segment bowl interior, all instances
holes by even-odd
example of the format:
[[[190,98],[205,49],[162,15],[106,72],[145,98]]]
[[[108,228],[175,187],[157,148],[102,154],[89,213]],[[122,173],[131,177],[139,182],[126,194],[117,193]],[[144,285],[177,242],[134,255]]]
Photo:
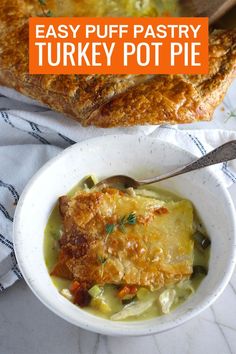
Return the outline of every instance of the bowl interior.
[[[21,270],[29,286],[42,302],[61,317],[78,326],[100,333],[114,335],[136,335],[156,333],[173,327],[194,316],[211,304],[214,300],[223,290],[229,280],[233,270],[235,255],[235,228],[232,202],[227,192],[208,168],[174,178],[158,184],[158,188],[167,189],[193,202],[204,225],[212,241],[209,270],[207,277],[202,282],[195,295],[188,300],[169,315],[164,316],[145,321],[125,322],[113,322],[91,315],[72,304],[58,293],[48,274],[44,260],[43,248],[44,230],[51,212],[59,196],[65,194],[85,176],[94,173],[100,178],[116,174],[124,174],[140,178],[149,177],[168,171],[191,161],[195,158],[187,152],[160,140],[143,137],[120,135],[96,138],[74,145],[49,162],[34,176],[25,189],[17,207],[14,223],[14,241],[17,259]]]

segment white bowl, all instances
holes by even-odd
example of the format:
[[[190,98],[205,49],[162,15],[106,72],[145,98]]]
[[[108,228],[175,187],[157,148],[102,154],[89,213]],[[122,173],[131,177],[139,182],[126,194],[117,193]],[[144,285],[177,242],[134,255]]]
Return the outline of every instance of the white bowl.
[[[126,322],[116,322],[100,318],[88,313],[71,303],[60,295],[50,278],[44,260],[43,247],[44,231],[49,216],[56,202],[58,197],[66,193],[86,175],[93,173],[100,178],[116,174],[124,174],[136,177],[148,177],[169,171],[174,168],[190,162],[194,159],[193,155],[168,143],[152,138],[123,135],[94,138],[77,144],[67,149],[45,165],[30,181],[24,191],[18,204],[14,220],[14,243],[17,259],[22,273],[30,288],[41,301],[51,310],[66,320],[82,328],[103,334],[114,335],[144,335],[156,333],[170,329],[192,318],[211,305],[222,292],[229,281],[235,264],[235,214],[234,207],[228,192],[220,183],[210,169],[204,169],[171,179],[158,185],[192,201],[195,206],[212,242],[209,268],[209,272],[194,295],[170,314],[144,321]]]

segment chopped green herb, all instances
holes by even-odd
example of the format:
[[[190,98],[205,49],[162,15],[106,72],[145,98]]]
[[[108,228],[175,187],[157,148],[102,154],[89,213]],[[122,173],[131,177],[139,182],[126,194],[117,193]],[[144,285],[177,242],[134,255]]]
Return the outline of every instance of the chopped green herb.
[[[120,231],[124,233],[125,233],[126,229],[125,230],[125,225],[135,225],[137,221],[136,214],[133,212],[126,216],[126,215],[121,218],[118,222],[117,224],[106,224],[105,228],[106,232],[107,236],[106,234],[105,242],[106,242],[109,236],[115,229],[115,228],[119,228]]]
[[[125,225],[135,225],[137,221],[136,214],[133,212],[131,213],[127,216],[123,216],[120,220],[118,224],[119,229],[124,233],[125,231]]]
[[[107,258],[102,256],[99,256],[97,257],[99,261],[101,264],[105,264],[107,260]]]
[[[106,232],[107,234],[111,234],[114,230],[115,226],[114,224],[108,224],[105,226]]]
[[[47,17],[52,17],[52,14],[51,10],[49,10],[45,13]]]
[[[109,236],[114,230],[115,228],[115,224],[106,224],[105,228],[106,232],[105,243],[106,243]]]
[[[104,269],[104,265],[106,264],[107,260],[107,258],[99,255],[97,257],[99,262],[101,263],[101,275],[100,273],[101,277],[103,277]]]
[[[124,216],[120,219],[119,224],[125,224],[126,218],[126,216]]]
[[[122,233],[125,233],[126,230],[124,225],[122,222],[120,225],[119,223],[119,228]]]
[[[228,116],[225,120],[224,123],[226,123],[232,118],[236,118],[236,109],[232,110],[231,109],[228,113],[227,112]]]
[[[42,17],[43,16],[48,17],[52,17],[52,13],[51,10],[46,10],[45,7],[46,5],[47,7],[46,0],[38,0],[38,1],[41,7],[42,13],[43,14],[38,15]]]
[[[132,213],[128,215],[127,219],[127,223],[131,225],[132,225],[136,224],[137,220],[136,215],[133,211]]]

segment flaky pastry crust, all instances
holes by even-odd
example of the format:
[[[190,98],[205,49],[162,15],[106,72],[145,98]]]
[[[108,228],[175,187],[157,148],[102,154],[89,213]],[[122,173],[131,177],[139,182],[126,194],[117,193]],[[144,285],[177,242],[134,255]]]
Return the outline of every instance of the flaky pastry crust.
[[[101,191],[93,191],[89,192],[79,191],[72,197],[64,196],[59,199],[59,206],[63,224],[62,236],[59,241],[59,258],[51,274],[68,279],[74,279],[90,285],[97,284],[121,284],[146,286],[152,289],[159,289],[165,285],[172,284],[182,279],[186,279],[192,274],[193,254],[192,226],[193,222],[193,209],[191,203],[185,200],[178,202],[165,202],[155,199],[138,196],[133,197],[126,193],[116,189],[105,188]],[[121,228],[121,220],[131,214],[135,215],[135,223],[127,224]],[[107,225],[113,225],[112,231],[108,232]]]

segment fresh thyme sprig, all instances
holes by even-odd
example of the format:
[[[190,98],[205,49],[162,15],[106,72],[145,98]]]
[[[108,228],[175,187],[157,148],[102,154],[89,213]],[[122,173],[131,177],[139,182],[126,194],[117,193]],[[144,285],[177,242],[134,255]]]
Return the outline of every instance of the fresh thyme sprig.
[[[228,111],[228,116],[225,120],[224,122],[226,123],[232,118],[236,118],[236,109],[234,110],[233,110],[229,112]]]
[[[102,256],[98,255],[98,260],[101,264],[105,264],[107,260],[107,258]]]
[[[132,225],[136,224],[137,221],[136,214],[134,212],[130,213],[127,217],[125,216],[120,220],[120,224],[124,224],[123,225],[127,224]]]
[[[103,276],[104,270],[104,266],[106,263],[108,258],[98,255],[97,257],[99,262],[101,263],[101,274],[100,274],[102,278]]]
[[[46,1],[47,0],[38,0],[39,3],[42,10],[42,15],[40,16],[51,17],[52,15],[52,14],[51,10],[46,10],[45,6],[46,7],[47,6]]]
[[[106,224],[105,228],[106,232],[106,234],[110,234],[114,231],[115,227],[115,225],[113,224]]]
[[[117,224],[106,224],[105,228],[106,234],[105,242],[106,242],[110,234],[112,234],[114,230],[118,228],[121,232],[125,233],[126,231],[125,225],[135,225],[137,221],[137,218],[135,213],[133,212],[129,214],[124,216],[120,219],[119,220]]]

